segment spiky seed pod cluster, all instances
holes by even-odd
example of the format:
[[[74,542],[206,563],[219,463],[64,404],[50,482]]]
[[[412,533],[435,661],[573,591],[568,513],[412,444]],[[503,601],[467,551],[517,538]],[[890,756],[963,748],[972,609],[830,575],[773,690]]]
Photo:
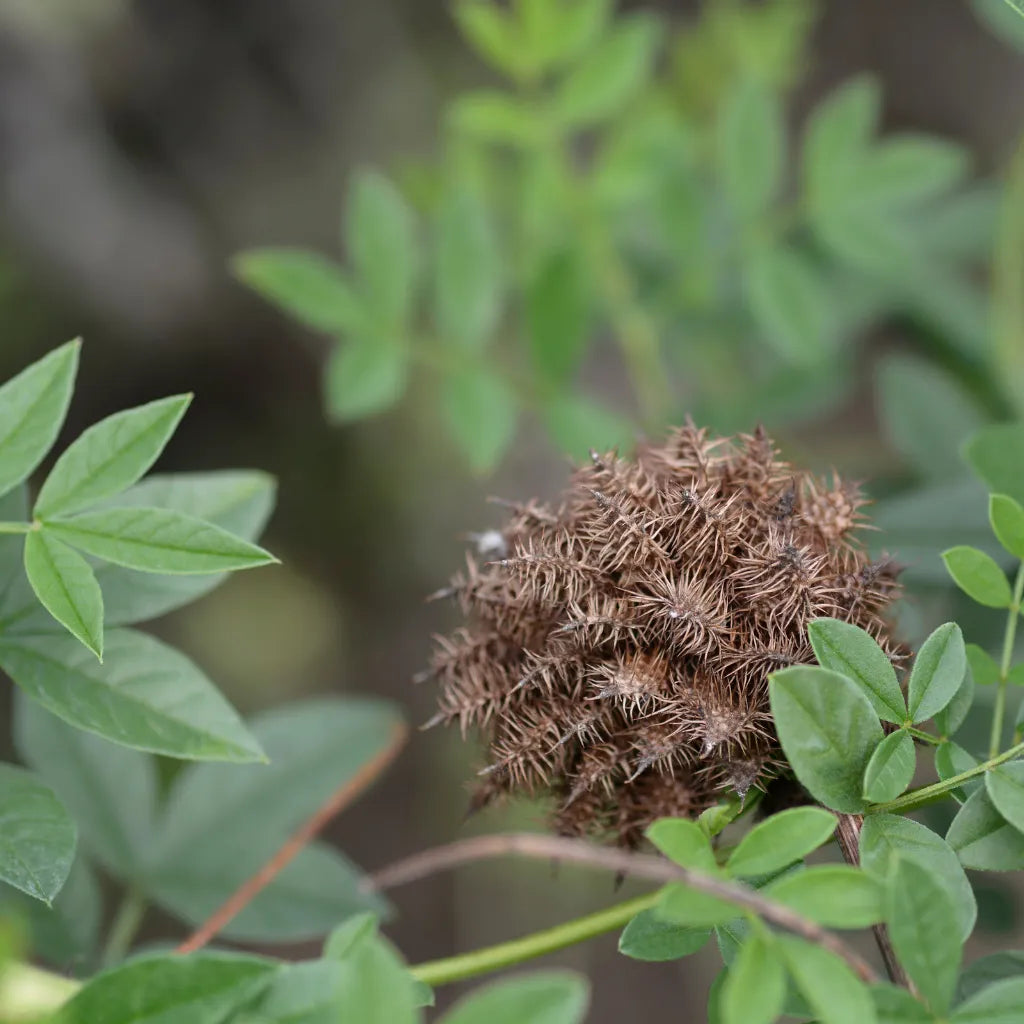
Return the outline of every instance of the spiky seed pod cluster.
[[[673,431],[664,445],[643,447],[633,461],[593,452],[557,505],[513,504],[507,527],[478,536],[478,550],[440,596],[455,598],[468,623],[438,641],[428,673],[440,683],[439,711],[431,723],[457,722],[462,731],[480,729],[489,750],[473,799],[477,807],[514,792],[552,796],[554,825],[563,834],[594,835],[635,846],[649,822],[665,815],[692,817],[727,793],[763,787],[783,767],[768,705],[767,675],[784,666],[814,661],[805,626],[816,616],[833,616],[866,628],[895,656],[882,615],[899,590],[893,562],[870,562],[857,540],[865,501],[856,487],[835,477],[828,483],[785,463],[764,431],[717,440],[691,424]]]

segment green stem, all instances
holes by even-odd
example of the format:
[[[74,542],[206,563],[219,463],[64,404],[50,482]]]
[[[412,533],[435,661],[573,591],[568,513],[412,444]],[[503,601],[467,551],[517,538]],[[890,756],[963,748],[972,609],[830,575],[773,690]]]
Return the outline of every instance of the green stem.
[[[433,986],[456,981],[508,967],[587,940],[622,927],[638,913],[654,906],[661,895],[661,889],[597,912],[518,939],[447,958],[423,963],[410,968],[412,974],[424,983]]]
[[[941,744],[942,740],[938,737],[931,734],[925,731],[911,727],[907,727],[906,730],[910,735],[924,742],[936,745]]]
[[[989,757],[995,757],[1000,750],[1005,709],[1007,682],[1011,667],[1018,619],[1024,594],[1024,561],[1018,570],[1015,582],[1012,601],[1009,609],[1004,638],[995,706],[993,712],[989,751]]]
[[[1024,743],[1019,743],[1004,752],[979,765],[946,780],[913,790],[892,801],[873,805],[864,813],[905,813],[933,802],[970,780],[1024,753]]]
[[[125,893],[119,906],[103,949],[102,960],[103,967],[111,967],[124,959],[141,924],[147,908],[147,903],[141,891],[131,886]]]
[[[27,534],[33,531],[33,523],[9,522],[0,522],[0,534]]]

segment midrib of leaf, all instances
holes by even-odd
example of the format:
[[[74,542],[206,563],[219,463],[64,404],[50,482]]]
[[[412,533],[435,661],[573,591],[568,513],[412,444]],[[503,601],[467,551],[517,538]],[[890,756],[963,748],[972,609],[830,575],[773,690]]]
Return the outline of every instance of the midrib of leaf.
[[[77,533],[82,536],[99,538],[106,541],[112,540],[118,544],[137,549],[150,550],[154,549],[172,553],[199,555],[207,557],[227,559],[241,556],[237,556],[214,549],[191,547],[156,541],[141,540],[79,527],[71,520],[44,520],[44,524],[52,524],[69,533]],[[204,522],[203,525],[208,525],[217,530],[216,524],[208,524]],[[252,554],[254,561],[257,556]],[[227,534],[231,538],[235,535]]]

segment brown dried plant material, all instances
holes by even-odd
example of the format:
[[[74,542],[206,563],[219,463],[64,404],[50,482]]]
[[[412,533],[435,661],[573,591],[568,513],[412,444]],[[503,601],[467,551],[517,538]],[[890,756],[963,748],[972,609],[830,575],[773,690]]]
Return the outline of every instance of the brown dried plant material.
[[[503,531],[479,535],[480,554],[438,595],[455,598],[468,624],[438,640],[428,673],[440,684],[439,712],[429,724],[452,723],[482,731],[489,755],[472,800],[476,808],[513,792],[554,798],[553,825],[564,835],[593,835],[636,846],[648,824],[664,815],[692,817],[725,795],[763,787],[783,768],[768,705],[767,676],[777,668],[814,661],[805,626],[819,615],[843,619],[867,629],[893,654],[883,614],[898,592],[897,567],[890,561],[870,562],[857,539],[865,501],[857,487],[835,477],[828,483],[785,463],[764,431],[718,440],[691,424],[673,431],[664,445],[641,448],[635,461],[593,453],[589,464],[577,470],[559,505],[509,505],[512,517]]]

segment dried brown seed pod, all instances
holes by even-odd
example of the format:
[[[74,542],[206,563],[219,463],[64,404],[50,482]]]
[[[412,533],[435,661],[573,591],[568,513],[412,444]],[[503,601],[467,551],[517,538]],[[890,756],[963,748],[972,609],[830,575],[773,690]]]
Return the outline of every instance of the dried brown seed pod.
[[[488,545],[440,594],[455,598],[468,623],[437,643],[428,676],[440,683],[439,712],[432,720],[481,729],[489,751],[472,804],[476,808],[513,791],[553,797],[555,827],[564,834],[594,835],[635,846],[649,823],[665,815],[694,816],[724,795],[764,787],[784,766],[769,712],[767,676],[782,666],[814,662],[805,627],[814,617],[831,616],[863,626],[894,654],[883,613],[899,592],[896,564],[870,561],[858,540],[865,500],[856,486],[834,477],[830,483],[787,465],[763,430],[733,438],[714,438],[690,424],[673,431],[663,445],[642,447],[634,461],[596,453],[575,474],[558,507],[509,504],[513,518],[502,532],[487,531]]]

